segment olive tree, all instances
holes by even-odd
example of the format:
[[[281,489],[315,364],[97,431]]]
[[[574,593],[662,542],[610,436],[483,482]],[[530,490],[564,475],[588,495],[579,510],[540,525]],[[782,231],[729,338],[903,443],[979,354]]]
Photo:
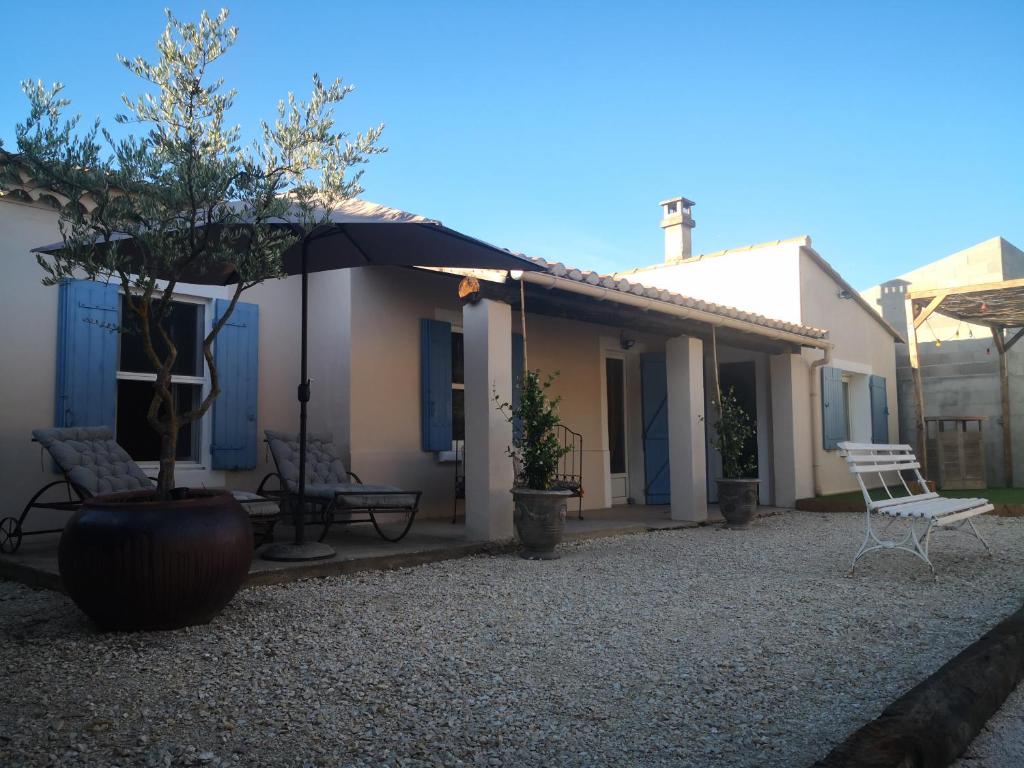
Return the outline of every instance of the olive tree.
[[[72,277],[121,282],[132,327],[156,376],[146,418],[161,440],[157,496],[165,500],[173,487],[178,430],[204,416],[220,392],[212,347],[244,290],[280,274],[283,252],[326,220],[329,210],[361,191],[359,165],[383,149],[378,144],[383,125],[352,136],[335,126],[334,109],[352,90],[339,79],[327,84],[315,75],[308,101],[290,94],[278,103],[276,118],[253,126],[250,140],[228,118],[237,92],[215,76],[216,64],[233,47],[239,31],[228,23],[227,9],[212,17],[204,12],[197,23],[179,21],[169,10],[154,60],[118,57],[118,61],[145,84],[137,97],[122,96],[123,111],[113,116],[116,128],[105,127],[99,119],[84,127],[79,116],[65,116],[70,102],[62,96],[62,84],[22,83],[30,105],[28,117],[16,127],[16,152],[0,154],[3,174],[46,190],[65,202],[59,213],[64,247],[55,254],[38,257],[47,285]],[[191,275],[234,273],[229,307],[206,333],[201,346],[210,381],[209,390],[195,406],[181,410],[172,392],[171,373],[178,353],[167,326],[174,290]],[[291,227],[267,226],[284,218],[293,223]],[[124,319],[118,331],[128,332]]]

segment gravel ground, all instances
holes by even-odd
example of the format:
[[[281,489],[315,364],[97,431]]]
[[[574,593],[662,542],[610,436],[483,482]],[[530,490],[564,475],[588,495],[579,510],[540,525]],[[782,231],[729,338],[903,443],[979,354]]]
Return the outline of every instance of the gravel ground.
[[[953,764],[951,768],[1019,768],[1024,765],[1024,686],[1018,686],[994,717],[985,726],[960,759]]]
[[[566,546],[559,562],[525,562],[514,556],[478,557],[408,569],[246,590],[210,625],[169,633],[125,635],[95,633],[66,597],[0,582],[0,765],[355,765],[592,766],[597,765],[806,766],[1018,606],[1024,582],[1024,520],[985,517],[978,524],[996,552],[990,560],[975,540],[958,534],[941,534],[932,546],[940,582],[915,558],[887,553],[867,559],[854,578],[846,577],[848,559],[859,543],[860,515],[791,513],[763,519],[741,533],[711,527],[590,541]]]

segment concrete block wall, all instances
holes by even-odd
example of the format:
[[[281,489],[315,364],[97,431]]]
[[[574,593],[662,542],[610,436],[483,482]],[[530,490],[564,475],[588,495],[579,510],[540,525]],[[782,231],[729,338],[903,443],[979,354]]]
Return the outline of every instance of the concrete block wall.
[[[989,486],[1005,486],[1002,464],[1002,430],[998,355],[988,327],[970,325],[934,313],[918,331],[926,416],[982,416],[986,418],[983,426],[987,479]],[[917,288],[969,285],[1024,277],[1024,252],[997,236],[867,290],[861,294],[898,330],[906,333],[905,294]],[[1024,349],[1014,347],[1009,354],[1011,426],[1015,451],[1014,470],[1017,485],[1024,485]],[[913,444],[916,438],[916,412],[907,345],[896,344],[900,441]]]

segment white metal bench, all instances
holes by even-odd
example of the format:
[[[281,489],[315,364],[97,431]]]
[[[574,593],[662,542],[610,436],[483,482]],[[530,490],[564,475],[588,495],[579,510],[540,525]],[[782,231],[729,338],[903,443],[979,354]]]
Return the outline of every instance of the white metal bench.
[[[856,477],[866,504],[866,521],[865,538],[853,561],[851,573],[860,557],[875,550],[900,549],[916,555],[928,565],[934,576],[934,569],[928,555],[930,536],[934,528],[966,531],[965,524],[990,554],[989,547],[975,527],[971,518],[992,510],[994,506],[984,498],[946,498],[929,490],[920,470],[920,465],[910,445],[839,442],[838,447],[848,463],[849,470]],[[875,515],[890,517],[890,524],[900,519],[907,521],[910,527],[902,537],[887,539],[885,531],[877,532],[872,523]],[[873,501],[865,483],[865,475],[878,475],[887,498]],[[903,473],[913,473],[912,485],[916,484],[920,491],[914,494]],[[886,479],[887,474],[892,480],[891,485],[899,495],[895,495]]]

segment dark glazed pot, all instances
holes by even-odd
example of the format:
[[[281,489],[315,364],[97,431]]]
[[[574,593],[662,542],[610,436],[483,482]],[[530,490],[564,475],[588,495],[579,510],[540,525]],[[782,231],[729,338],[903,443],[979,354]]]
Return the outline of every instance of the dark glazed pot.
[[[514,519],[517,535],[522,545],[520,556],[526,559],[541,560],[559,559],[555,549],[562,540],[565,523],[567,499],[573,494],[568,490],[535,490],[524,488],[514,488],[512,492],[514,499]]]
[[[717,479],[719,495],[719,508],[729,528],[743,528],[747,527],[758,506],[758,491],[759,479]]]
[[[59,567],[64,586],[71,599],[103,630],[166,630],[209,622],[232,598],[246,578],[252,557],[253,535],[247,515],[228,491],[191,490],[187,499],[155,502],[151,491],[137,491],[100,496],[87,500],[66,524],[59,544]]]

